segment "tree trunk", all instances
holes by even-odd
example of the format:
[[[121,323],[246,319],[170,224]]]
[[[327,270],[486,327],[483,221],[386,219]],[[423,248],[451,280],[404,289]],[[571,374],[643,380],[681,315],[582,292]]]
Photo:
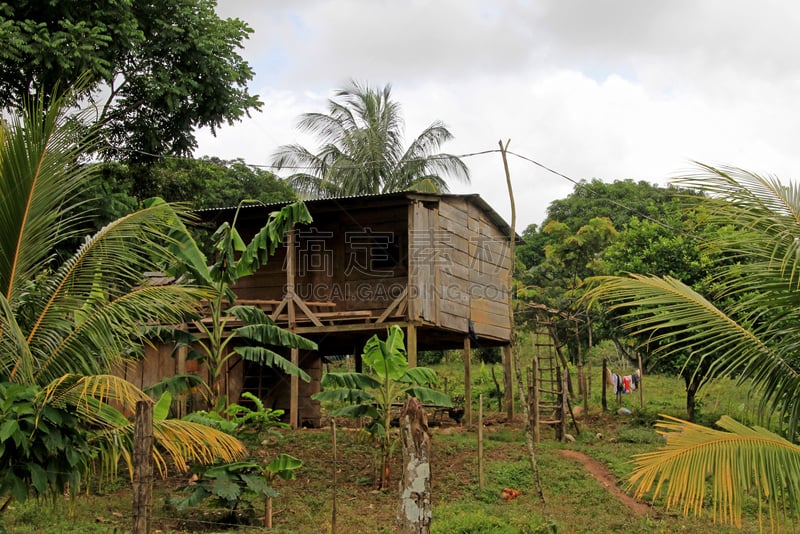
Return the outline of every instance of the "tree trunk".
[[[427,417],[423,407],[417,399],[409,397],[401,413],[401,438],[403,450],[403,475],[399,485],[400,493],[400,503],[397,516],[399,532],[403,534],[426,534],[430,532],[432,512],[430,454],[430,437],[427,424]]]
[[[686,384],[686,399],[687,417],[688,421],[695,421],[695,414],[696,406],[695,399],[699,384],[697,380],[693,380],[690,375],[684,377]]]

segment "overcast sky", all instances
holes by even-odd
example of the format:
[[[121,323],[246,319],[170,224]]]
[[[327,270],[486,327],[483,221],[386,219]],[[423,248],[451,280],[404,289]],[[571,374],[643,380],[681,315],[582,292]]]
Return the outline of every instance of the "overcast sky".
[[[405,116],[407,143],[435,120],[443,120],[455,137],[442,150],[459,155],[498,149],[498,140],[511,140],[509,149],[576,180],[597,178],[607,182],[629,178],[662,184],[691,168],[691,161],[738,166],[790,180],[800,168],[800,3],[773,0],[673,0],[666,2],[583,0],[219,0],[219,15],[244,19],[254,30],[242,53],[257,72],[250,89],[264,101],[264,110],[239,124],[219,130],[216,137],[201,131],[197,154],[242,159],[251,164],[268,165],[277,146],[298,142],[313,150],[315,141],[296,130],[297,117],[306,112],[326,112],[328,99],[352,79],[378,87],[388,83]],[[568,196],[574,184],[527,161],[511,157],[510,166],[517,207],[517,230],[543,222],[550,201]],[[470,185],[452,184],[455,193],[478,193],[510,223],[510,206],[500,154],[466,156],[473,178]]]

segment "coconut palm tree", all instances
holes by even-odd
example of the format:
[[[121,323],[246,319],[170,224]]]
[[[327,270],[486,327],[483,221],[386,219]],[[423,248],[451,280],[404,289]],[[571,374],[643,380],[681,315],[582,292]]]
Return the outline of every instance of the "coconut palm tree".
[[[47,108],[39,101],[32,101],[22,113],[9,115],[0,128],[0,387],[4,391],[29,392],[38,415],[29,421],[33,432],[53,432],[68,414],[87,445],[84,458],[75,459],[76,451],[65,448],[62,468],[72,471],[69,480],[51,480],[38,462],[54,462],[59,458],[41,459],[45,451],[25,451],[30,457],[11,458],[13,465],[0,462],[0,492],[22,497],[25,482],[40,493],[79,480],[80,472],[99,458],[99,465],[116,466],[120,457],[132,468],[131,449],[134,425],[124,414],[133,413],[137,401],[149,398],[145,393],[110,372],[114,366],[136,356],[145,342],[146,325],[179,323],[198,309],[199,299],[209,297],[208,291],[187,285],[145,285],[143,272],[161,270],[177,264],[176,252],[189,233],[179,232],[181,211],[159,200],[142,209],[116,220],[86,238],[72,256],[59,263],[52,252],[79,235],[82,223],[89,217],[78,198],[93,166],[83,166],[78,163],[92,136],[82,116],[66,116],[63,101],[54,102]],[[245,452],[239,440],[205,426],[158,416],[155,421],[156,463],[163,472],[168,462],[184,469],[192,461],[211,462],[218,458],[232,461]],[[25,414],[4,412],[0,427],[0,460],[8,453]],[[25,472],[19,471],[19,465],[29,466]]]
[[[391,86],[387,84],[381,90],[352,81],[349,87],[337,91],[334,99],[329,100],[329,114],[312,113],[304,114],[298,124],[300,129],[318,136],[322,148],[316,154],[297,144],[280,147],[273,157],[274,165],[280,169],[299,170],[288,178],[298,192],[316,198],[362,194],[373,194],[409,190],[429,192],[448,192],[445,177],[450,176],[462,182],[469,182],[469,171],[461,159],[454,155],[439,153],[441,145],[453,137],[449,130],[439,121],[434,122],[415,139],[408,148],[404,148],[403,121],[400,112],[400,105],[391,99]]]
[[[723,430],[713,430],[672,418],[658,424],[668,443],[658,451],[638,456],[631,482],[639,496],[665,494],[667,505],[680,505],[685,513],[701,514],[704,499],[711,498],[716,519],[740,525],[742,505],[746,493],[752,490],[774,520],[781,505],[793,512],[800,510],[800,447],[794,444],[800,415],[800,358],[796,355],[800,340],[800,216],[800,186],[734,168],[717,168],[701,165],[699,173],[679,180],[680,184],[705,193],[710,223],[721,229],[704,245],[715,252],[719,262],[714,274],[714,293],[702,296],[677,279],[636,274],[595,279],[586,299],[604,304],[617,315],[628,332],[659,345],[663,358],[681,352],[691,354],[689,366],[711,359],[709,377],[732,375],[759,397],[759,414],[775,423],[776,434],[760,427],[748,428],[724,416],[717,425]]]

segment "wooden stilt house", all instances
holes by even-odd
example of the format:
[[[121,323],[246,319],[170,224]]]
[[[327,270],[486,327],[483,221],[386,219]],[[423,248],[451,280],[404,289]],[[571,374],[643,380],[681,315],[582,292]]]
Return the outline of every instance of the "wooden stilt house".
[[[235,402],[243,391],[250,391],[265,400],[265,405],[288,409],[291,424],[319,424],[319,407],[309,396],[319,391],[323,358],[347,355],[355,356],[357,369],[365,341],[376,333],[383,335],[392,324],[404,328],[410,365],[416,365],[417,351],[464,348],[468,353],[470,346],[508,346],[511,340],[509,277],[510,262],[509,227],[491,207],[477,195],[402,193],[306,201],[313,223],[297,227],[265,267],[251,277],[241,279],[234,288],[239,302],[258,305],[281,325],[316,342],[320,350],[306,355],[296,350],[286,354],[313,377],[309,384],[270,369],[233,360],[223,385],[230,401]],[[179,354],[173,358],[169,347],[161,347],[137,367],[126,370],[126,377],[144,387],[173,372],[204,372]],[[265,223],[268,214],[282,205],[242,207],[236,225],[245,240]],[[233,218],[235,208],[198,211],[202,221],[213,226]]]

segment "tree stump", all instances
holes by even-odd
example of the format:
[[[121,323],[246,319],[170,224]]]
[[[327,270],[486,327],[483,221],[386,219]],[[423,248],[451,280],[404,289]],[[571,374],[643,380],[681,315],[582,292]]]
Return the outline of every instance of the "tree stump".
[[[403,452],[403,474],[399,485],[400,493],[400,503],[397,517],[399,532],[405,534],[429,534],[432,512],[431,492],[430,439],[427,422],[427,417],[423,407],[417,399],[409,397],[400,415],[400,427]]]

